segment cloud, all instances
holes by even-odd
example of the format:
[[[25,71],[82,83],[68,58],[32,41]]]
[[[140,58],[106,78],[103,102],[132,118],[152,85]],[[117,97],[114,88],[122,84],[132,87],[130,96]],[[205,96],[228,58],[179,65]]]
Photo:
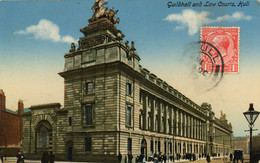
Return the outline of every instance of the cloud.
[[[181,25],[176,26],[175,29],[176,30],[182,30],[186,28],[188,28],[188,31],[189,35],[193,35],[199,31],[200,27],[200,26],[208,24],[213,23],[224,21],[233,21],[246,20],[248,21],[252,19],[254,17],[246,15],[242,12],[235,12],[231,15],[228,15],[220,16],[214,19],[210,18],[210,14],[212,13],[205,11],[197,12],[191,9],[186,9],[181,11],[183,12],[179,14],[171,14],[167,16],[167,17],[163,19],[170,22],[177,22]]]
[[[228,21],[233,21],[246,20],[248,21],[252,19],[253,18],[252,16],[244,15],[244,13],[240,12],[235,12],[231,15],[226,15],[217,17],[215,21],[214,19],[215,22]]]
[[[59,28],[57,25],[50,21],[45,19],[41,19],[37,25],[33,25],[29,26],[24,30],[17,31],[13,34],[25,35],[29,35],[32,34],[36,40],[49,40],[55,42],[60,42],[67,43],[76,42],[76,40],[72,37],[68,35],[62,37],[59,32]]]

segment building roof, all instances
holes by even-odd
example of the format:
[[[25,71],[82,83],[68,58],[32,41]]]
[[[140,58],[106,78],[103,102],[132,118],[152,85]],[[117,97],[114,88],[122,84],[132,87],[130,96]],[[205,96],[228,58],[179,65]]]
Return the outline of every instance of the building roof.
[[[14,111],[6,108],[5,111],[9,113],[17,115],[18,114],[18,110]],[[28,112],[32,111],[28,108],[24,108],[23,112],[25,113]]]
[[[5,111],[10,113],[18,115],[17,114],[17,110],[16,112],[12,110],[6,108]]]

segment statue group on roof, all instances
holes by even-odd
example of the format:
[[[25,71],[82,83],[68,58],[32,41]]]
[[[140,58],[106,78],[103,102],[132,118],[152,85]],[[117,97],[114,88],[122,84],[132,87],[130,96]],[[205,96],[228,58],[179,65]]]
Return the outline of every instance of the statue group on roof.
[[[94,10],[94,13],[91,19],[90,18],[90,22],[92,22],[98,19],[102,18],[106,18],[110,20],[113,24],[119,23],[119,18],[116,18],[114,17],[115,15],[118,11],[117,9],[115,12],[113,8],[111,8],[108,12],[108,8],[103,6],[104,5],[108,3],[102,0],[96,0],[92,8],[90,9]]]

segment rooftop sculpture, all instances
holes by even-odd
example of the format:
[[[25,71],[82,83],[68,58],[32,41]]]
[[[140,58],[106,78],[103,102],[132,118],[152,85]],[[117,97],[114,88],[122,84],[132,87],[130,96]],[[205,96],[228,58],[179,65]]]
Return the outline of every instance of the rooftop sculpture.
[[[114,17],[115,15],[118,11],[117,9],[115,12],[113,8],[112,8],[108,10],[108,9],[109,8],[102,6],[108,3],[101,0],[96,0],[92,8],[90,9],[94,10],[94,13],[92,17],[89,21],[90,22],[92,22],[98,19],[102,18],[106,18],[112,22],[114,24],[119,23],[119,18],[116,18]]]

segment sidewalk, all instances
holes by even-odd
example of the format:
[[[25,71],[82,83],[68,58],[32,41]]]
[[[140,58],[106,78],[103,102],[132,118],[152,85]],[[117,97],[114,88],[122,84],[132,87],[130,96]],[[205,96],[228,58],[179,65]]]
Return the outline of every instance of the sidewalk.
[[[198,163],[207,163],[205,159],[205,158],[202,159],[194,161],[182,160],[173,162],[169,161],[169,162],[167,160],[167,163],[185,163],[191,162]],[[220,157],[215,158],[211,157],[211,163],[230,163],[230,161],[223,161],[223,159],[224,158]],[[4,157],[4,163],[16,163],[16,157],[7,157],[7,159],[6,161]],[[25,163],[39,163],[42,161],[38,160],[25,160]],[[70,161],[54,161],[57,163],[70,163]],[[74,163],[84,163],[82,162],[71,162]],[[149,163],[154,163],[152,162],[146,162]],[[123,160],[122,163],[124,163]],[[87,162],[90,163],[92,162]],[[0,162],[1,163],[1,160]]]

